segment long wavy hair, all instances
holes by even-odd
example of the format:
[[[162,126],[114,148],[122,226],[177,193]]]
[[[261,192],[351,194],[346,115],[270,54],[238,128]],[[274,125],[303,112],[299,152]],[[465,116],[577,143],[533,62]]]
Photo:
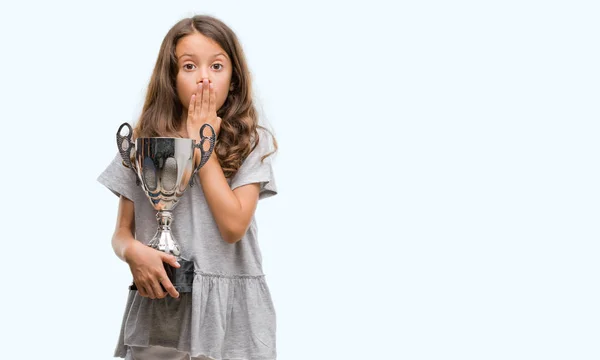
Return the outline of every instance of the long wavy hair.
[[[149,83],[142,111],[134,130],[134,137],[148,137],[171,136],[178,137],[178,130],[182,127],[184,109],[179,99],[176,88],[176,78],[178,69],[175,51],[178,41],[187,35],[197,32],[211,39],[220,45],[230,58],[233,66],[231,81],[233,88],[229,93],[222,107],[217,111],[217,115],[222,119],[219,136],[214,150],[226,177],[230,178],[235,175],[244,160],[260,140],[259,129],[266,130],[271,136],[273,143],[273,150],[263,156],[262,160],[277,151],[278,147],[276,139],[268,129],[258,123],[258,114],[253,103],[251,78],[243,50],[234,32],[220,20],[207,15],[198,15],[181,20],[170,29],[162,42],[157,60]]]

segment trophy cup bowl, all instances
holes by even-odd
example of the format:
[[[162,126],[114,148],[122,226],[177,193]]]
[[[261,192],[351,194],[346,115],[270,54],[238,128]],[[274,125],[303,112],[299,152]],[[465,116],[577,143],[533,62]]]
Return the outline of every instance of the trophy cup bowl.
[[[127,123],[122,123],[117,132],[117,145],[125,167],[129,168],[135,173],[137,185],[141,187],[153,208],[157,211],[156,216],[158,227],[154,237],[146,244],[152,248],[175,256],[181,266],[176,268],[164,262],[166,274],[178,292],[191,292],[194,269],[193,261],[182,257],[179,244],[173,236],[169,225],[174,221],[172,211],[189,186],[193,186],[196,175],[200,169],[209,159],[213,151],[216,139],[214,128],[208,124],[204,124],[200,130],[200,142],[187,138],[165,137],[153,137],[139,138],[133,143],[132,139],[133,131],[131,126]],[[201,153],[200,163],[194,169],[194,152],[197,147]],[[210,128],[211,136],[204,136],[205,128]],[[138,290],[134,282],[130,287],[131,290]],[[127,134],[122,134],[124,127],[128,130]]]

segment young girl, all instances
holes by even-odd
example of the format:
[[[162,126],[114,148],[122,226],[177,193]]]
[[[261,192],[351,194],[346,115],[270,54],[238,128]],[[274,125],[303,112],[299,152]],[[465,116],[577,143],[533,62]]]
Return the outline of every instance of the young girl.
[[[134,130],[134,138],[163,136],[192,138],[199,142],[199,130],[204,123],[211,124],[217,135],[217,141],[210,159],[198,172],[196,182],[199,186],[188,187],[173,212],[172,232],[181,247],[182,257],[193,260],[195,268],[192,292],[178,294],[165,273],[163,262],[179,267],[174,257],[146,246],[157,230],[156,213],[142,189],[136,185],[135,173],[124,166],[118,153],[97,180],[120,197],[117,222],[112,242],[115,254],[129,265],[137,290],[129,291],[117,346],[114,356],[130,359],[276,359],[276,314],[262,268],[261,252],[258,244],[256,223],[254,215],[258,200],[275,195],[277,191],[273,175],[270,155],[277,150],[276,140],[258,122],[257,113],[253,104],[250,77],[244,54],[234,33],[222,22],[210,16],[196,16],[177,22],[164,38],[150,82],[143,110]]]

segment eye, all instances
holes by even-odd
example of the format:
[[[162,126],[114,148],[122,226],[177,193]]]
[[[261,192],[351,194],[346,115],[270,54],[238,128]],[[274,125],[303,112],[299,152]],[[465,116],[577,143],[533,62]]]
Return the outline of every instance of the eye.
[[[212,66],[219,66],[221,67],[215,70],[221,70],[223,67],[223,65],[219,63],[217,63]]]
[[[192,69],[196,66],[194,64],[188,63],[189,64],[184,64],[183,67],[185,70],[194,70]]]

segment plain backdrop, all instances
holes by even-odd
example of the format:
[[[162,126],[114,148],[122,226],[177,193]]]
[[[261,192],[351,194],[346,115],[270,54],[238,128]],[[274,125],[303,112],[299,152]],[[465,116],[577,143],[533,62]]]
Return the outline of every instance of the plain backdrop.
[[[2,220],[0,358],[110,359],[115,348],[130,279],[129,268],[114,255],[110,243],[117,212],[117,198],[95,180],[116,153],[115,134],[121,122],[136,122],[161,41],[170,27],[183,17],[205,13],[222,19],[236,32],[247,55],[262,120],[273,128],[281,147],[274,164],[279,194],[258,204],[257,215],[264,269],[277,311],[278,360],[333,359],[512,359],[600,359],[599,230],[599,183],[600,7],[595,1],[424,1],[301,2],[249,1],[43,1],[3,2],[0,6],[0,88]]]

